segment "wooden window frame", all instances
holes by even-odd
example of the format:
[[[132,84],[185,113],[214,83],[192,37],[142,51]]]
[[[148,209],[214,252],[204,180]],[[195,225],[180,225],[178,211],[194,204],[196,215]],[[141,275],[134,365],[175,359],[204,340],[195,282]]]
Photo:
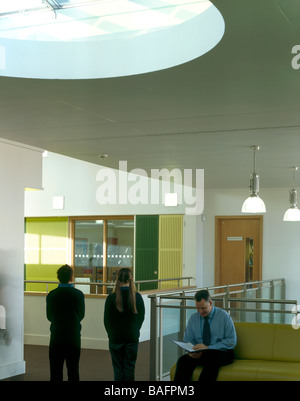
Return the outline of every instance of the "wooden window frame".
[[[85,220],[103,220],[103,283],[105,278],[107,281],[107,275],[108,271],[107,266],[107,242],[108,226],[107,224],[109,220],[130,220],[134,221],[134,215],[118,215],[116,216],[112,215],[106,216],[96,215],[90,216],[69,216],[69,231],[70,249],[71,255],[70,253],[71,266],[74,272],[74,263],[75,265],[74,256],[74,252],[75,230],[75,222]],[[106,285],[103,289],[103,294],[107,294]]]

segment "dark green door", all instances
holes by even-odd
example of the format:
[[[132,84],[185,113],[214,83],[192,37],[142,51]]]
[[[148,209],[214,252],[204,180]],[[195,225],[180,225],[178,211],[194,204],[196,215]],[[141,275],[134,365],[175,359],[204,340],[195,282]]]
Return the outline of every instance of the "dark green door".
[[[148,280],[154,280],[158,279],[158,258],[159,236],[159,216],[155,215],[151,216],[136,216],[136,240],[135,281]],[[140,290],[158,289],[157,281],[156,283],[142,284],[140,286]]]

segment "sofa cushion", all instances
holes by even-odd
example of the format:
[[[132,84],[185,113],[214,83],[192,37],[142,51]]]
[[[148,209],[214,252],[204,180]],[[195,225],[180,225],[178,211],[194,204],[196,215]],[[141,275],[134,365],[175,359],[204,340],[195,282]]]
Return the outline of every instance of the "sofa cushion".
[[[300,363],[296,362],[289,362],[267,361],[260,361],[262,362],[259,367],[257,374],[256,380],[259,381],[300,381]]]
[[[300,363],[259,360],[235,360],[232,364],[220,368],[218,377],[218,381],[300,381]]]
[[[300,330],[295,330],[291,325],[279,324],[257,323],[235,322],[235,326],[237,334],[237,345],[235,349],[235,358],[240,359],[251,359],[272,360],[281,361],[300,362]]]
[[[231,364],[227,365],[220,368],[217,381],[249,381],[256,380],[256,374],[259,367],[260,361],[250,361],[251,363],[247,360],[236,360]],[[200,374],[202,370],[202,366],[197,366],[194,371],[191,380],[194,381],[198,381]],[[176,364],[174,364],[170,370],[170,380],[173,381],[175,376]]]
[[[271,324],[260,323],[236,322],[235,325],[237,336],[237,344],[234,351],[235,353],[235,358],[240,359],[249,359],[272,360],[273,354],[274,328],[275,325]]]
[[[273,354],[273,360],[281,361],[300,362],[300,330],[296,330],[290,325],[275,325],[274,335]]]
[[[234,360],[232,364],[224,366],[220,368],[217,380],[220,381],[300,381],[300,363],[288,362],[279,362],[259,360]],[[193,381],[197,381],[202,370],[201,365],[195,369],[191,379]],[[176,364],[172,366],[170,373],[170,379],[174,381],[174,377],[176,366]]]

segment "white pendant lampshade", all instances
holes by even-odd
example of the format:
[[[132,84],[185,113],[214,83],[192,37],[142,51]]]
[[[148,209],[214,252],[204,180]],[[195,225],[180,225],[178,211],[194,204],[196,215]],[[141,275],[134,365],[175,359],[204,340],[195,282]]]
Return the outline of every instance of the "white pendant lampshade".
[[[285,212],[283,220],[286,221],[300,221],[300,210],[296,207],[294,208],[290,208]]]
[[[264,213],[266,212],[266,208],[264,203],[262,199],[257,195],[255,196],[251,196],[246,199],[243,204],[242,208],[242,212],[245,213]]]
[[[244,202],[242,208],[242,213],[264,213],[266,212],[266,208],[263,200],[259,197],[258,192],[259,194],[259,176],[256,172],[255,170],[256,166],[256,157],[255,159],[256,153],[254,153],[260,149],[260,147],[258,146],[254,145],[250,147],[254,152],[253,172],[250,177],[250,195]]]
[[[293,188],[290,189],[289,194],[289,198],[290,206],[285,213],[283,219],[285,221],[291,221],[295,222],[296,221],[300,221],[300,211],[297,206],[297,191],[295,188],[295,173],[298,169],[298,167],[294,167],[292,168],[293,176]]]

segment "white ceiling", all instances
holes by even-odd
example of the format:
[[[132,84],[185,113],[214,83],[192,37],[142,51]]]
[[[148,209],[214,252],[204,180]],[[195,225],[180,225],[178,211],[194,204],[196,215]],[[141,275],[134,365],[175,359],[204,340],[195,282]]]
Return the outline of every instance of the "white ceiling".
[[[289,187],[293,181],[289,168],[300,165],[300,71],[292,68],[292,47],[300,44],[300,2],[295,0],[213,0],[225,20],[225,35],[219,44],[206,55],[185,64],[161,71],[128,77],[87,80],[40,80],[0,77],[0,137],[20,142],[93,163],[117,168],[120,160],[128,161],[128,170],[135,168],[151,169],[156,168],[205,169],[205,188],[247,188],[249,176],[252,170],[252,156],[251,145],[260,145],[261,149],[257,155],[257,170],[261,177],[260,187]],[[110,156],[103,160],[98,156],[104,153]]]

